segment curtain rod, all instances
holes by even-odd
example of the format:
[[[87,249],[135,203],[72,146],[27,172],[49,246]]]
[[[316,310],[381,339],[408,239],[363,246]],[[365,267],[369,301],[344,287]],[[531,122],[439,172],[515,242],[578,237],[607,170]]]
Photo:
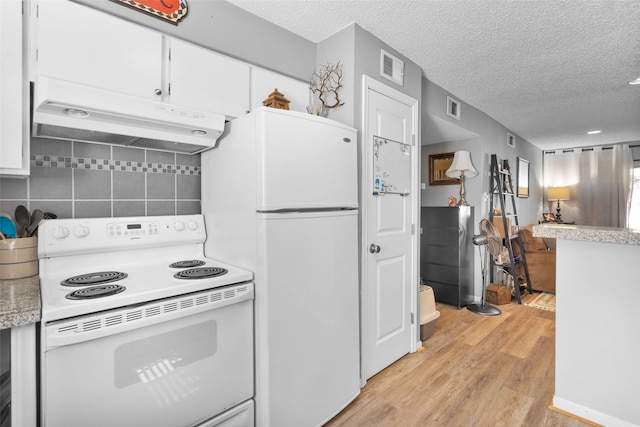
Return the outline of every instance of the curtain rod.
[[[619,143],[617,144],[606,144],[588,147],[576,147],[572,148],[562,149],[562,153],[568,153],[580,150],[581,152],[589,151],[593,151],[595,148],[602,147],[603,150],[613,149],[615,145],[620,145],[625,143]],[[555,150],[547,150],[542,154],[554,154],[561,149]],[[640,144],[635,144],[633,145],[629,145],[629,148],[633,148],[640,147]]]

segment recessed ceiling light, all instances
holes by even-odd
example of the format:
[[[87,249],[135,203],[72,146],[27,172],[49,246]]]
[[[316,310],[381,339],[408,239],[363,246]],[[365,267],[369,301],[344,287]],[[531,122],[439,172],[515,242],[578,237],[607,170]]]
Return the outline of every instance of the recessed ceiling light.
[[[595,130],[587,132],[587,134],[592,135],[601,133],[601,130]]]
[[[633,85],[640,85],[640,77],[638,78],[637,78],[628,82],[628,84]]]

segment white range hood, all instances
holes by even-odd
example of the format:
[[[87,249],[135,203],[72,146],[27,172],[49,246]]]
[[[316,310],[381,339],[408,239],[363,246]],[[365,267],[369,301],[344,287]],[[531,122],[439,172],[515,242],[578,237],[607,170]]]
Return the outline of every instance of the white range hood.
[[[219,114],[185,108],[166,103],[132,96],[38,75],[35,82],[33,105],[33,136],[60,139],[121,145],[193,154],[215,147],[217,139],[224,129],[225,117]]]

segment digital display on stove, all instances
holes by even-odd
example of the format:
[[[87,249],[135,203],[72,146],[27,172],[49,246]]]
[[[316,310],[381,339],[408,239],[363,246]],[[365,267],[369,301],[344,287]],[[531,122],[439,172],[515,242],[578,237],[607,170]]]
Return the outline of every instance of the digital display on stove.
[[[140,224],[127,224],[127,229],[130,230],[137,229],[141,229],[142,227],[142,225]]]

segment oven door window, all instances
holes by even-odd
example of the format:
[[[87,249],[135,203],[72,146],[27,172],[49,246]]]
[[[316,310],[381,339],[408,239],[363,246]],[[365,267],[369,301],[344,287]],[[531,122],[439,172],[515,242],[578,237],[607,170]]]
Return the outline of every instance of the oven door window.
[[[140,382],[147,384],[161,383],[175,376],[175,371],[204,359],[211,357],[215,354],[217,345],[217,325],[215,320],[209,320],[204,322],[123,344],[115,350],[115,388],[122,388],[130,386]],[[187,383],[173,383],[172,387],[191,395],[191,386]],[[164,395],[166,401],[170,396]],[[199,379],[193,379],[196,384]]]
[[[126,426],[189,426],[208,419],[253,396],[252,301],[245,301],[233,305],[93,340],[52,349],[44,353],[43,372],[43,420],[45,426]]]

